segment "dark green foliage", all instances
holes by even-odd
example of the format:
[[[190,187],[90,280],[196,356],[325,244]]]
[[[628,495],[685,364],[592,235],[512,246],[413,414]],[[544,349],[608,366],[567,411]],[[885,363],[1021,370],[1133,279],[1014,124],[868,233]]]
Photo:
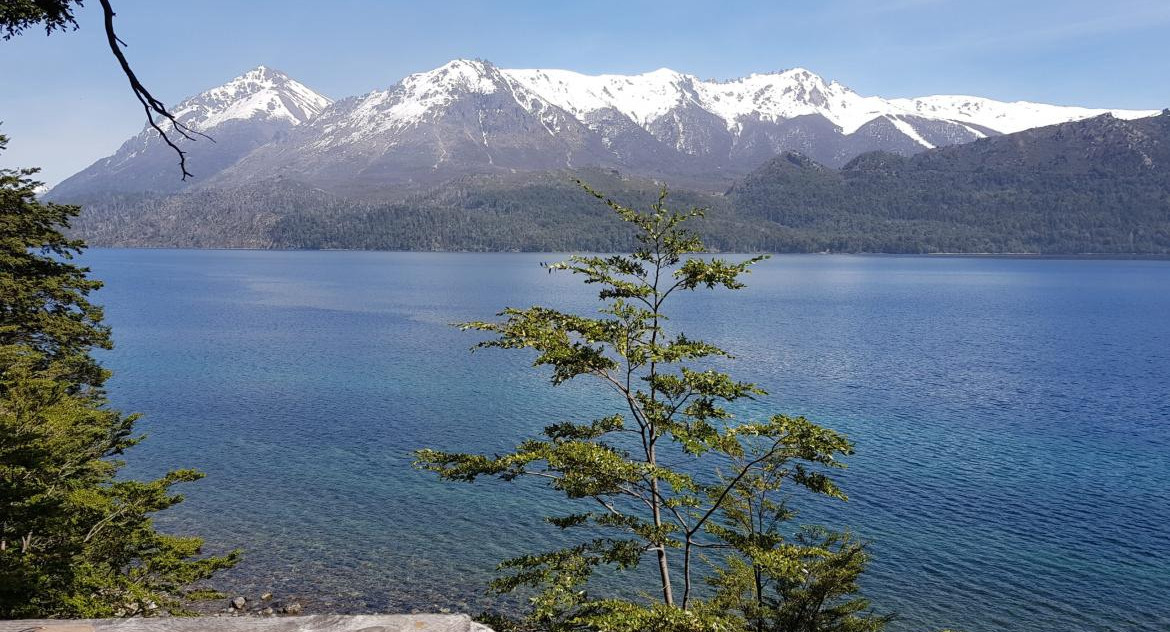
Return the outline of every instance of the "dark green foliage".
[[[809,529],[798,534],[794,541],[800,549],[803,567],[798,575],[774,577],[773,595],[766,595],[762,602],[769,608],[765,612],[763,629],[780,630],[795,632],[875,632],[883,629],[894,616],[873,614],[868,599],[857,596],[858,589],[857,580],[869,561],[869,555],[864,546],[847,535],[830,533],[817,529]]]
[[[810,527],[797,534],[790,543],[774,545],[771,549],[752,549],[742,558],[730,557],[727,566],[711,579],[718,592],[711,605],[742,614],[748,629],[757,632],[772,631],[795,632],[878,632],[895,618],[891,615],[879,615],[873,612],[869,601],[858,595],[857,580],[870,559],[864,545],[843,534],[837,534]]]
[[[84,244],[64,238],[60,231],[79,210],[75,207],[38,203],[35,198],[34,170],[0,170],[0,369],[0,618],[121,616],[180,610],[188,585],[236,563],[237,553],[222,557],[200,557],[201,539],[160,534],[152,526],[151,515],[182,500],[170,490],[173,484],[197,480],[202,474],[189,470],[177,470],[154,482],[118,480],[119,456],[140,440],[132,435],[135,418],[107,408],[102,386],[108,375],[89,354],[94,347],[110,348],[109,330],[101,322],[101,311],[86,298],[100,283],[87,277],[87,270],[69,262]]]
[[[39,204],[34,201],[36,182],[30,179],[36,169],[0,170],[0,296],[4,298],[0,313],[0,347],[24,347],[42,354],[45,362],[53,361],[70,369],[67,377],[82,386],[99,386],[106,376],[88,354],[89,348],[111,348],[108,328],[101,324],[102,310],[87,300],[88,293],[102,286],[100,282],[87,278],[88,270],[72,264],[70,260],[82,248],[82,242],[65,238],[60,232],[79,211],[78,207],[53,204]],[[0,135],[0,152],[5,148],[6,139]]]
[[[722,566],[707,579],[717,592],[711,602],[723,609],[739,613],[747,624],[747,628],[756,632],[779,630],[787,632],[878,632],[894,617],[872,613],[868,600],[860,596],[857,581],[869,561],[865,547],[847,534],[835,533],[819,527],[805,527],[793,535],[788,532],[788,524],[796,515],[781,495],[785,478],[806,479],[806,485],[832,493],[831,482],[805,471],[789,472],[784,468],[765,466],[755,469],[732,486],[718,521],[710,526],[709,532],[737,555],[726,556]]]
[[[74,8],[82,6],[82,0],[0,0],[0,31],[6,40],[18,35],[28,28],[40,25],[45,29],[46,35],[58,30],[64,31],[78,28],[73,14]]]
[[[222,247],[444,251],[628,252],[636,246],[633,230],[612,213],[580,195],[572,173],[560,172],[499,178],[485,177],[456,180],[426,191],[415,192],[398,201],[349,199],[288,182],[262,184],[229,191],[194,191],[180,196],[162,197],[150,195],[109,197],[91,202],[76,224],[76,232],[95,245],[125,246]],[[739,224],[720,206],[695,222],[705,234],[720,235],[716,249],[750,251],[760,243],[758,225]],[[624,178],[601,170],[585,172],[592,179],[636,204],[653,203],[660,186],[650,181]],[[678,192],[673,197],[688,205],[708,206],[720,200],[701,193]]]
[[[536,590],[526,619],[491,618],[493,625],[514,630],[741,630],[750,621],[743,610],[699,599],[695,575],[719,575],[727,563],[757,564],[756,558],[719,540],[743,485],[767,480],[767,492],[794,491],[845,499],[827,474],[853,448],[844,437],[802,418],[778,414],[757,421],[737,421],[732,409],[736,402],[766,394],[755,385],[738,381],[711,367],[711,359],[728,355],[716,346],[668,330],[666,303],[678,291],[743,288],[741,278],[760,257],[737,262],[696,255],[705,251],[701,239],[684,225],[702,216],[701,210],[671,211],[665,205],[665,189],[651,202],[649,212],[639,212],[587,189],[634,231],[635,247],[631,255],[579,256],[548,266],[550,271],[570,271],[597,288],[603,306],[594,318],[543,307],[505,309],[499,322],[468,322],[462,327],[493,334],[477,347],[530,350],[535,366],[548,368],[554,386],[580,378],[595,380],[614,393],[616,411],[595,420],[555,422],[508,454],[486,455],[419,450],[416,465],[451,481],[471,482],[486,477],[539,480],[571,500],[582,502],[582,511],[547,518],[553,526],[580,535],[577,546],[505,560],[491,589],[503,593],[526,589]],[[587,590],[589,579],[598,568],[630,569],[648,559],[656,563],[656,582],[645,590],[661,596],[644,602],[593,598]],[[773,556],[793,555],[792,564],[799,564],[803,549],[784,546],[781,537],[766,552]],[[713,565],[698,553],[711,547],[730,552],[731,561]],[[833,585],[843,594],[855,591],[855,585]]]

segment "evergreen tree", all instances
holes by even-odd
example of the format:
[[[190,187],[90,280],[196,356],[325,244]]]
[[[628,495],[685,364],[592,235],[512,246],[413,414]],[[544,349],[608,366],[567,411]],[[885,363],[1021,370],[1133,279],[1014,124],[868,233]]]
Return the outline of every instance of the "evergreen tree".
[[[0,170],[0,492],[0,618],[120,616],[179,610],[190,585],[234,564],[239,555],[201,557],[201,539],[160,534],[152,525],[151,515],[183,500],[170,489],[176,483],[197,480],[201,473],[180,469],[149,483],[116,478],[122,453],[139,441],[132,433],[136,417],[108,409],[102,386],[109,375],[90,354],[92,348],[111,348],[109,328],[102,324],[102,310],[88,301],[88,294],[102,285],[71,261],[84,245],[63,235],[78,207],[38,203],[33,169]],[[0,135],[0,151],[7,139]]]

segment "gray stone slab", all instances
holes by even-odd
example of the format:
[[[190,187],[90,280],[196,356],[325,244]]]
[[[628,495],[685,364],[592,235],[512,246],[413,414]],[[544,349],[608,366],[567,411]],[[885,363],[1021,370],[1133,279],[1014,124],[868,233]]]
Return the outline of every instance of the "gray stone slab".
[[[76,620],[18,620],[0,621],[0,632],[491,632],[489,628],[475,623],[466,615],[420,615],[318,615],[287,617],[183,617]]]

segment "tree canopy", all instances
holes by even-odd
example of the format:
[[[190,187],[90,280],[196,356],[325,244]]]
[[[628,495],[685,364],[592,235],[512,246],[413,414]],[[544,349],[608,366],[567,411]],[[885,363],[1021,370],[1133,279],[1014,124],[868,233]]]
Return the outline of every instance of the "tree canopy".
[[[122,616],[182,610],[192,584],[234,564],[240,555],[202,556],[202,539],[161,533],[153,527],[152,515],[183,500],[171,490],[173,484],[201,479],[202,474],[188,469],[174,470],[158,480],[143,482],[118,478],[124,452],[141,440],[133,434],[136,417],[109,408],[102,388],[109,375],[89,353],[95,348],[111,348],[110,329],[103,324],[101,309],[89,301],[89,294],[102,285],[71,260],[84,246],[61,233],[80,209],[73,206],[40,203],[36,199],[35,169],[0,170],[0,360],[0,618]],[[0,150],[7,141],[0,135]]]

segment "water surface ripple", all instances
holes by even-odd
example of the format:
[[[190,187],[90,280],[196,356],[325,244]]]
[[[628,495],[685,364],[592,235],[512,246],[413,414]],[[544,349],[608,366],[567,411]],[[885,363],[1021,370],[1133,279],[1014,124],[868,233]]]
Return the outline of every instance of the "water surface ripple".
[[[685,295],[671,326],[723,345],[738,357],[728,368],[772,393],[743,413],[797,412],[848,433],[858,447],[842,477],[849,503],[800,503],[801,520],[850,529],[872,542],[876,559],[863,584],[880,610],[900,613],[894,631],[940,629],[1072,632],[1170,630],[1170,263],[1161,261],[1085,261],[781,255],[757,267],[744,292]],[[466,351],[476,338],[447,324],[490,316],[504,306],[544,305],[592,310],[594,294],[565,275],[549,275],[536,265],[556,255],[116,250],[93,250],[83,259],[108,286],[99,293],[119,347],[102,358],[116,374],[109,387],[115,406],[145,414],[139,426],[151,437],[129,455],[130,474],[149,476],[177,466],[201,468],[209,477],[184,489],[188,500],[160,521],[168,528],[201,533],[213,549],[246,548],[246,560],[222,580],[232,590],[315,596],[324,608],[354,612],[483,607],[482,585],[499,559],[551,543],[552,532],[536,515],[556,499],[528,484],[445,485],[409,468],[411,449],[501,450],[549,422],[608,411],[597,390],[581,386],[553,389],[522,353]]]

